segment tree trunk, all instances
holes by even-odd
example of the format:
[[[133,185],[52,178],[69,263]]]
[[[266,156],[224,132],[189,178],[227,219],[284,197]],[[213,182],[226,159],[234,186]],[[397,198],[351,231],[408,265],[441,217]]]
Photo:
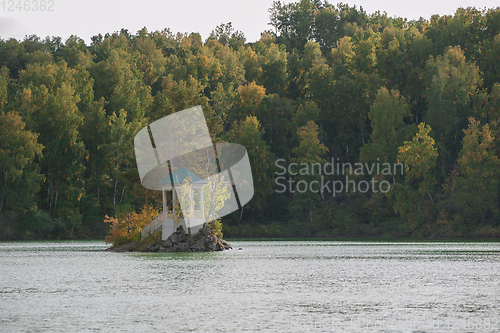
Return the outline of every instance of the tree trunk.
[[[362,138],[363,146],[365,143],[364,136],[363,125],[363,121],[361,112],[359,102],[359,92],[357,92],[357,103],[358,111],[360,118],[360,129]]]
[[[2,197],[0,201],[0,214],[2,211],[4,200],[6,196],[7,191],[5,189],[4,192],[3,191]]]
[[[118,205],[119,207],[121,206],[124,195],[125,190],[128,186],[129,185],[124,185],[122,191],[120,200]]]
[[[54,209],[56,209],[56,207],[58,199],[59,187],[58,189],[59,181],[59,177],[57,178],[56,187],[56,192],[54,204]]]
[[[319,116],[320,139],[321,143],[325,144],[324,143],[323,132],[322,113],[322,96],[320,96]]]
[[[4,172],[4,179],[5,183],[3,192],[2,197],[0,201],[0,212],[1,214],[2,210],[4,202],[7,192],[8,187],[7,184],[7,175],[5,171]]]
[[[113,196],[113,209],[116,209],[116,201],[117,189],[118,181],[119,163],[119,158],[118,156],[116,163],[116,167],[115,182]]]
[[[238,223],[238,227],[240,225],[242,218],[244,206],[242,206],[241,209],[240,215]]]
[[[47,170],[49,178],[47,185],[47,196],[46,209],[49,210],[51,206],[51,202],[50,199],[51,195],[52,179],[52,174],[50,171],[50,162],[48,165],[48,170]]]

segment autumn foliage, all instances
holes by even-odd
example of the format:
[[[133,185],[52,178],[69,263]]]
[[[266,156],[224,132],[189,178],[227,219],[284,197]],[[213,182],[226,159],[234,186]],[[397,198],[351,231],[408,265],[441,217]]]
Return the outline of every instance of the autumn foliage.
[[[161,192],[144,189],[140,182],[134,154],[134,137],[140,129],[168,115],[201,104],[212,141],[238,143],[247,148],[254,184],[255,195],[240,211],[222,217],[226,237],[305,237],[387,236],[450,237],[500,234],[500,161],[500,9],[458,8],[454,14],[409,20],[381,12],[368,13],[360,7],[320,0],[296,0],[286,3],[275,0],[269,10],[270,30],[263,31],[259,40],[247,41],[243,33],[234,29],[231,23],[219,25],[206,40],[198,33],[176,33],[167,28],[161,31],[104,31],[92,37],[90,44],[74,35],[64,41],[59,37],[42,39],[32,34],[21,40],[0,40],[0,239],[103,238],[112,226],[107,240],[117,244],[139,237],[138,229],[152,219],[139,208],[146,203],[161,204]],[[290,191],[278,192],[276,160],[286,167],[292,163],[391,164],[390,173],[357,175],[357,181],[385,181],[391,184],[391,192],[298,193]],[[345,175],[282,175],[290,181],[347,183]],[[396,172],[396,163],[404,164],[404,172]]]
[[[111,227],[108,234],[105,239],[107,243],[111,243],[115,246],[124,244],[136,241],[140,241],[141,237],[141,230],[160,214],[161,211],[150,205],[146,205],[141,208],[140,212],[121,212],[117,213],[117,217],[110,217],[106,214],[104,221],[106,223],[110,223]]]

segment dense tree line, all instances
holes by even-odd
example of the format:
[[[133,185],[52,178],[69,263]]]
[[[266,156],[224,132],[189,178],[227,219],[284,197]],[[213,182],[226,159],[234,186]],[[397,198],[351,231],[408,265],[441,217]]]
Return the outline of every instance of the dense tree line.
[[[155,120],[188,107],[202,105],[213,140],[245,144],[251,161],[255,187],[254,199],[242,210],[223,219],[226,236],[426,236],[443,237],[500,235],[499,187],[500,121],[500,8],[485,10],[459,8],[453,16],[433,16],[428,20],[411,21],[340,4],[336,6],[317,0],[304,0],[286,5],[275,1],[270,9],[270,27],[257,42],[247,43],[242,32],[234,30],[231,23],[218,25],[205,42],[198,33],[174,34],[169,30],[149,32],[144,28],[133,35],[128,30],[93,37],[90,46],[74,35],[64,42],[58,37],[42,39],[35,36],[0,41],[0,239],[19,239],[104,237],[108,227],[103,216],[117,216],[161,201],[157,192],[145,190],[138,180],[132,141],[138,130]],[[403,164],[403,174],[394,169],[373,176],[349,170],[326,175],[285,172],[285,179],[310,184],[322,180],[340,182],[347,178],[390,184],[390,191],[346,191],[346,184],[336,192],[277,190],[278,159],[286,166],[334,162],[339,166],[376,163]]]

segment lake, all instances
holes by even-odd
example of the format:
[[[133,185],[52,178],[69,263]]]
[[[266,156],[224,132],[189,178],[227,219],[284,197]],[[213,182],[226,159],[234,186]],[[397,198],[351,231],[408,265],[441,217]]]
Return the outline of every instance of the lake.
[[[235,241],[231,242],[236,250],[210,253],[115,253],[103,252],[107,244],[96,241],[38,242],[0,242],[0,332],[339,332],[500,332],[500,242],[392,242],[338,241]]]

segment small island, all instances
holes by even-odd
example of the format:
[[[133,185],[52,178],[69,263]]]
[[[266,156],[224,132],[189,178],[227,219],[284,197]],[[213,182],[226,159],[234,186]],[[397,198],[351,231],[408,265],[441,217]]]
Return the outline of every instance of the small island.
[[[107,216],[105,221],[112,224],[110,232],[106,239],[112,246],[105,251],[114,252],[203,252],[220,251],[232,249],[231,245],[223,239],[221,219],[216,219],[212,210],[205,210],[205,206],[210,207],[211,202],[203,199],[211,196],[208,191],[205,197],[203,193],[208,183],[186,168],[182,167],[169,174],[158,183],[162,193],[162,207],[161,212],[151,206],[145,207],[138,213],[119,214],[116,219]],[[181,203],[177,191],[182,195],[192,199],[185,202],[187,208],[185,212],[181,208]]]
[[[122,245],[111,247],[104,251],[113,252],[205,252],[229,250],[233,248],[228,242],[217,236],[218,235],[213,233],[206,223],[196,234],[192,235],[187,234],[181,224],[166,240],[152,240],[149,238],[144,239],[139,242],[132,242]]]

